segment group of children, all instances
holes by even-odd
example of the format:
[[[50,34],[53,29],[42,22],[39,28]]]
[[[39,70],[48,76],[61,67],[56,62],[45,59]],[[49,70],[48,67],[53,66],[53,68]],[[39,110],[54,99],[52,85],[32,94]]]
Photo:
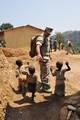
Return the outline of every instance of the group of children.
[[[34,101],[35,92],[36,92],[37,79],[37,75],[35,73],[35,67],[33,65],[29,65],[29,62],[27,62],[27,65],[23,65],[23,62],[20,60],[16,60],[17,69],[16,70],[16,76],[18,80],[18,89],[21,94],[22,92],[22,94],[24,98],[26,96],[26,92],[29,91],[32,93],[32,98],[31,96],[32,99],[30,100]]]
[[[16,76],[18,80],[18,89],[23,96],[24,97],[26,96],[26,92],[28,91],[32,93],[32,95],[31,99],[34,103],[34,99],[37,85],[37,81],[38,79],[36,74],[35,73],[35,67],[33,65],[29,65],[29,63],[28,61],[26,66],[24,66],[22,61],[20,60],[16,60],[17,69],[16,70]],[[67,67],[67,68],[62,69],[63,65],[63,63],[59,61],[57,61],[56,64],[56,68],[54,71],[53,67],[50,67],[50,69],[52,76],[56,76],[56,81],[54,94],[58,96],[65,96],[65,72],[70,71],[71,69],[68,62],[65,63]]]

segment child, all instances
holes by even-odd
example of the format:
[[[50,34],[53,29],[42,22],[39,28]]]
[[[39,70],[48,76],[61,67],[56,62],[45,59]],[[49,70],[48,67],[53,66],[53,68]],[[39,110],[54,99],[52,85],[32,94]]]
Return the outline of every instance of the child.
[[[23,65],[23,64],[22,60],[18,59],[19,60],[16,60],[17,69],[16,70],[16,76],[18,79],[18,88],[19,92],[23,92],[24,84],[26,84],[26,69],[27,69],[29,65],[29,61],[27,65]]]
[[[28,72],[26,77],[27,77],[28,91],[32,93],[32,99],[31,99],[34,103],[34,98],[36,90],[37,80],[37,75],[35,73],[35,67],[32,65],[31,64],[28,68]]]
[[[58,61],[57,63],[56,61],[56,68],[57,68],[53,73],[53,69],[51,67],[50,69],[53,76],[56,76],[56,80],[55,91],[55,95],[61,96],[65,96],[65,72],[72,70],[71,69],[68,62],[65,63],[67,67],[68,68],[62,69],[63,63]]]

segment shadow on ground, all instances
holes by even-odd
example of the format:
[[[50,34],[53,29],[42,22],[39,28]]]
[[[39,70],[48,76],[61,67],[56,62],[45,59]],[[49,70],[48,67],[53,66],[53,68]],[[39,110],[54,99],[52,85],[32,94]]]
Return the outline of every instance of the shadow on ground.
[[[66,103],[68,104],[72,103],[70,104],[80,104],[80,91],[78,91],[78,92],[70,96],[67,96],[64,98],[57,97],[53,95],[49,96],[47,96],[45,97],[46,101],[35,103],[31,103],[30,98],[28,97],[24,97],[26,98],[22,99],[14,102],[20,105],[21,104],[28,102],[31,104],[29,105],[27,105],[16,107],[13,108],[12,106],[8,105],[7,106],[5,120],[60,120],[59,117],[59,113],[62,105]]]

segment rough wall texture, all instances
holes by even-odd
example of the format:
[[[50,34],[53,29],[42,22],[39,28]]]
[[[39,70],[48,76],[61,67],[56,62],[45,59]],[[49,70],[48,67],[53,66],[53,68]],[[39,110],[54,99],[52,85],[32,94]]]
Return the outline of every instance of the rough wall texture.
[[[9,101],[12,97],[12,94],[11,89],[9,83],[9,82],[12,78],[13,74],[13,72],[10,65],[9,64],[1,49],[0,50],[0,120],[4,120],[5,115],[6,111],[6,107]]]
[[[5,40],[7,44],[7,47],[14,48],[21,48],[21,47],[25,48],[30,46],[30,42],[32,37],[33,36],[37,34],[41,34],[43,30],[40,30],[30,26],[22,26],[24,27],[20,27],[5,31],[4,34]]]

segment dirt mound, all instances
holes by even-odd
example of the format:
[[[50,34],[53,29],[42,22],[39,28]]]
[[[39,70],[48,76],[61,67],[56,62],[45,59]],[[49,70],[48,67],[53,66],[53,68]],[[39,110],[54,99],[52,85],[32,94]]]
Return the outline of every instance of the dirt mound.
[[[12,96],[11,89],[9,85],[9,80],[11,80],[12,70],[11,72],[11,67],[8,62],[6,58],[1,49],[0,50],[0,120],[4,120],[5,115],[6,111],[6,107],[8,102],[9,102],[10,99],[11,101]]]
[[[76,104],[78,101],[80,104],[80,93],[78,93],[80,89],[80,83],[79,79],[80,77],[79,69],[80,63],[80,57],[75,55],[67,55],[66,56],[65,51],[62,51],[52,52],[51,57],[52,55],[52,60],[51,65],[55,66],[56,61],[60,60],[64,62],[69,61],[71,67],[71,71],[66,74],[66,97],[64,98],[58,98],[54,96],[54,92],[55,80],[56,79],[51,76],[50,77],[50,81],[53,88],[53,94],[47,93],[41,93],[37,92],[35,98],[35,103],[31,103],[30,100],[31,94],[29,93],[27,93],[25,98],[23,98],[21,94],[18,94],[17,89],[17,82],[15,76],[15,61],[18,57],[19,58],[25,61],[29,61],[35,65],[37,72],[38,76],[39,74],[39,64],[34,57],[34,59],[32,59],[27,55],[29,54],[25,54],[25,51],[21,50],[22,52],[16,50],[20,49],[12,49],[7,48],[1,51],[0,52],[0,78],[1,76],[0,85],[1,83],[0,91],[2,96],[0,98],[1,111],[0,112],[2,117],[4,116],[5,108],[7,103],[9,102],[9,103],[7,107],[6,117],[5,115],[6,120],[27,120],[25,119],[32,120],[60,120],[60,115],[65,117],[66,111],[67,110],[62,109],[62,106],[66,103],[72,104],[70,103]],[[12,92],[12,90],[13,89],[14,92]],[[1,118],[1,120],[5,120],[3,119]],[[7,58],[5,57],[6,55],[7,57]],[[4,92],[5,94],[5,95],[3,94]],[[2,104],[6,103],[5,104],[5,105]],[[17,53],[15,52],[16,51],[17,51]],[[63,117],[62,118],[62,120],[63,120]],[[3,53],[4,51],[4,55]],[[12,87],[12,89],[10,88]],[[6,88],[6,92],[5,90]],[[11,50],[11,53],[10,51]],[[65,68],[65,65],[64,66]]]
[[[2,50],[5,56],[8,57],[16,57],[21,56],[26,54],[26,51],[21,49],[17,49],[9,48],[2,48]]]

